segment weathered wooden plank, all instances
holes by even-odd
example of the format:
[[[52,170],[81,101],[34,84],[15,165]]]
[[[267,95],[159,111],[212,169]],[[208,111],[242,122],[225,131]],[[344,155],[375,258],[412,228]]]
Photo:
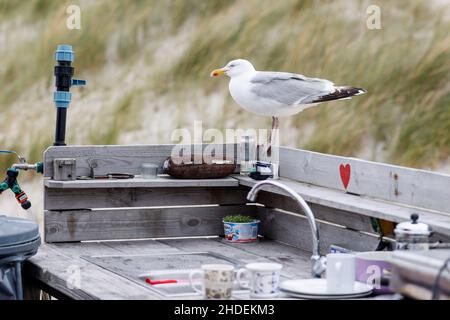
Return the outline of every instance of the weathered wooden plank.
[[[259,207],[257,216],[261,221],[261,227],[260,234],[268,238],[288,244],[305,250],[312,251],[312,236],[309,224],[307,220],[304,216],[293,214],[289,214],[276,209],[271,209]],[[369,235],[333,225],[320,222],[317,222],[320,234],[320,247],[322,254],[328,253],[330,245],[335,244],[356,251],[372,251],[377,247],[379,240],[374,236]]]
[[[164,240],[157,240],[183,251],[192,251],[193,247],[197,251],[210,251],[220,253],[220,254],[237,260],[242,262],[244,267],[244,263],[265,262],[273,262],[280,263],[284,266],[281,273],[284,278],[309,278],[311,275],[311,266],[310,259],[311,253],[303,250],[274,241],[263,239],[255,243],[247,243],[233,244],[218,239],[186,239],[178,240],[174,239]]]
[[[280,151],[280,176],[319,186],[345,191],[340,175],[340,165],[350,164],[351,172],[347,191],[352,193],[399,203],[450,213],[450,208],[447,201],[450,197],[450,175],[434,172],[409,168],[357,159],[324,154],[302,150],[282,147]]]
[[[371,217],[360,214],[356,212],[351,212],[325,206],[309,202],[308,203],[316,218],[316,219],[336,224],[342,226],[344,226],[349,229],[370,233],[374,233],[372,225]],[[299,214],[304,216],[304,214],[298,206],[297,203],[287,196],[271,193],[263,190],[258,197],[258,203],[263,204],[270,208],[276,208]],[[431,242],[438,242],[438,241],[446,243],[450,242],[450,233],[444,234],[437,232],[430,239]]]
[[[66,255],[71,257],[75,257],[87,255],[111,255],[118,254],[121,252],[111,247],[107,245],[106,246],[106,242],[92,241],[86,241],[84,242],[79,242],[75,245],[69,242],[63,243],[58,243],[52,244],[52,247],[62,252]]]
[[[88,189],[105,188],[163,188],[172,187],[176,188],[189,187],[238,187],[238,182],[235,178],[228,177],[220,179],[176,179],[169,176],[161,176],[155,179],[143,179],[139,178],[110,180],[106,179],[102,180],[86,180],[66,181],[44,180],[44,186],[50,188],[77,189],[90,188]]]
[[[177,249],[151,239],[140,239],[138,240],[130,240],[118,241],[114,240],[110,241],[96,241],[70,242],[52,243],[52,247],[56,248],[61,252],[68,256],[75,257],[87,256],[110,255],[110,256],[124,254],[130,255],[137,254],[152,254],[164,252],[174,252],[178,251]]]
[[[429,224],[437,233],[448,236],[450,235],[450,214],[439,212],[416,207],[403,205],[398,203],[384,201],[377,199],[360,196],[351,195],[340,191],[328,188],[311,185],[283,178],[279,181],[290,187],[304,198],[307,202],[322,206],[340,210],[359,214],[365,216],[377,218],[393,222],[401,222],[410,220],[410,216],[414,213],[419,214],[421,222]],[[247,177],[234,175],[241,185],[250,187],[254,186],[257,182]],[[271,193],[285,195],[284,191],[277,188],[268,187],[263,190]],[[257,202],[261,201],[258,196]]]
[[[193,236],[211,236],[224,235],[222,219],[225,215],[235,214],[256,215],[255,206],[209,206],[207,207],[169,208],[137,209],[102,210],[90,211],[46,211],[44,220],[45,228],[45,242],[61,242],[91,240],[130,239],[176,237]]]
[[[143,207],[158,206],[175,206],[196,205],[219,204],[229,205],[234,204],[246,204],[246,192],[245,188],[239,187],[199,187],[197,188],[123,188],[99,189],[63,189],[45,188],[44,197],[44,210],[68,210],[77,209],[110,208]]]
[[[25,262],[27,276],[44,283],[61,294],[73,299],[89,300],[94,299],[119,299],[123,300],[128,299],[140,299],[144,300],[153,299],[162,299],[159,295],[122,277],[94,265],[76,256],[71,256],[54,246],[45,244],[39,248],[39,250],[37,254]]]
[[[355,230],[366,232],[373,232],[371,224],[371,218],[354,212],[350,212],[312,203],[308,203],[316,218],[317,219],[337,224]],[[304,216],[304,212],[299,207],[297,203],[290,197],[265,191],[261,191],[258,197],[258,203],[262,204],[270,208],[276,208],[300,214]]]
[[[264,238],[261,238],[258,243],[240,244],[235,244],[227,242],[222,242],[228,246],[236,247],[242,251],[255,254],[270,261],[282,264],[283,268],[282,275],[287,278],[311,278],[311,252],[308,250],[303,250],[299,248]]]
[[[246,251],[242,251],[241,248],[244,244],[241,244],[237,246],[229,246],[221,240],[222,238],[213,239],[197,238],[192,238],[190,239],[161,239],[157,241],[170,246],[186,252],[197,252],[195,251],[205,252],[209,251],[218,253],[224,256],[232,258],[243,262],[244,263],[260,261],[264,260],[259,256],[255,253]]]
[[[155,240],[147,239],[142,239],[138,240],[116,241],[102,241],[101,243],[110,248],[113,249],[122,254],[132,255],[145,254],[157,254],[163,252],[167,253],[171,253],[178,252],[178,249],[162,243]],[[94,255],[102,255],[101,253],[91,254]],[[55,245],[59,246],[63,244],[60,243]]]
[[[222,155],[235,159],[236,163],[239,163],[236,144],[196,145],[181,145],[168,144],[164,145],[149,145],[103,146],[99,145],[95,146],[71,146],[51,147],[46,150],[44,154],[44,177],[53,177],[53,160],[57,158],[76,158],[77,176],[85,176],[90,174],[90,166],[94,166],[95,174],[100,175],[111,173],[127,173],[136,175],[141,173],[141,167],[142,163],[153,163],[159,166],[159,172],[162,172],[162,166],[164,162],[171,154],[175,146],[178,150],[183,149],[189,151],[193,154],[203,150],[205,154]]]

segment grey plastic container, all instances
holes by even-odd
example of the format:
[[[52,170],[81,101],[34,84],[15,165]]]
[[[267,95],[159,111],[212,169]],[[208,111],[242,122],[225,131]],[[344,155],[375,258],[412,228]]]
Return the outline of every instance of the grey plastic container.
[[[22,275],[22,262],[36,254],[39,246],[41,243],[38,224],[33,221],[0,215],[0,300],[23,300]]]

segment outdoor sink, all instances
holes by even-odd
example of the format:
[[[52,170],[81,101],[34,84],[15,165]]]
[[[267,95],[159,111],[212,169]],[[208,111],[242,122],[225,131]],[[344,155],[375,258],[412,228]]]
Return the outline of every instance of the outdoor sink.
[[[178,253],[131,255],[121,255],[83,256],[82,258],[96,265],[116,274],[126,278],[148,289],[167,297],[200,295],[191,288],[189,281],[189,275],[191,271],[200,269],[201,265],[206,264],[233,264],[237,270],[246,264],[240,261],[212,252],[183,252]],[[151,285],[145,282],[148,277],[153,281],[162,280],[176,280],[178,283],[171,283]],[[243,293],[249,290],[239,288],[237,285],[233,293]]]
[[[159,270],[153,271],[147,274],[140,275],[141,283],[145,283],[146,279],[152,279],[152,281],[165,280],[176,280],[178,283],[170,283],[162,284],[148,285],[151,289],[165,296],[170,297],[190,295],[200,295],[192,289],[189,280],[189,275],[194,269],[185,269],[183,270]],[[233,292],[238,294],[248,292],[248,289],[243,289],[236,283],[234,289],[233,287]],[[199,287],[201,282],[201,279],[194,279],[194,284]],[[195,268],[198,270],[200,268]]]

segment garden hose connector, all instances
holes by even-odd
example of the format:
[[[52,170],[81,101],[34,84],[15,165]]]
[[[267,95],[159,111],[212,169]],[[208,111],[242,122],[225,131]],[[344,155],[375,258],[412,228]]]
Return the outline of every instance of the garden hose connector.
[[[3,181],[0,185],[0,194],[4,191],[8,190],[9,188],[8,183],[4,182]]]
[[[67,108],[68,108],[72,98],[70,91],[70,86],[82,86],[86,85],[86,80],[72,79],[74,73],[74,69],[71,65],[75,58],[71,45],[58,45],[57,50],[55,54],[55,58],[58,64],[54,70],[56,91],[54,93],[54,100],[57,111],[55,139],[54,146],[65,146],[66,119],[67,115]]]
[[[27,210],[31,208],[31,203],[28,199],[28,197],[25,192],[22,191],[21,193],[16,195],[16,198],[19,203],[24,210]]]
[[[7,176],[4,181],[0,184],[0,193],[9,189],[15,194],[16,199],[24,210],[28,210],[31,206],[31,202],[28,200],[28,196],[26,194],[21,188],[17,180],[19,173],[18,169],[14,168],[11,168],[7,170]]]
[[[19,160],[19,163],[13,164],[7,171],[6,177],[3,182],[0,183],[0,194],[5,191],[9,189],[14,193],[16,199],[24,210],[27,210],[31,208],[31,203],[28,199],[27,195],[21,188],[17,180],[19,174],[19,170],[34,170],[38,173],[43,174],[44,172],[44,165],[41,161],[34,164],[28,164],[25,158],[21,156],[16,152],[11,150],[0,150],[0,154],[15,154]]]
[[[20,187],[17,183],[18,182],[16,182],[11,189],[13,193],[16,193],[14,194],[18,195],[22,193],[22,191]]]
[[[36,170],[37,173],[42,174],[44,173],[44,166],[43,162],[39,162],[35,164]]]

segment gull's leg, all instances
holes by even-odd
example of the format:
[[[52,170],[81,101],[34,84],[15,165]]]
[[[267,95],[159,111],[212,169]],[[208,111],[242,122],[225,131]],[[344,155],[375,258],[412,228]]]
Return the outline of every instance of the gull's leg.
[[[269,134],[268,145],[267,154],[269,158],[271,156],[272,146],[272,141],[279,127],[279,118],[277,117],[272,117],[272,128]]]

